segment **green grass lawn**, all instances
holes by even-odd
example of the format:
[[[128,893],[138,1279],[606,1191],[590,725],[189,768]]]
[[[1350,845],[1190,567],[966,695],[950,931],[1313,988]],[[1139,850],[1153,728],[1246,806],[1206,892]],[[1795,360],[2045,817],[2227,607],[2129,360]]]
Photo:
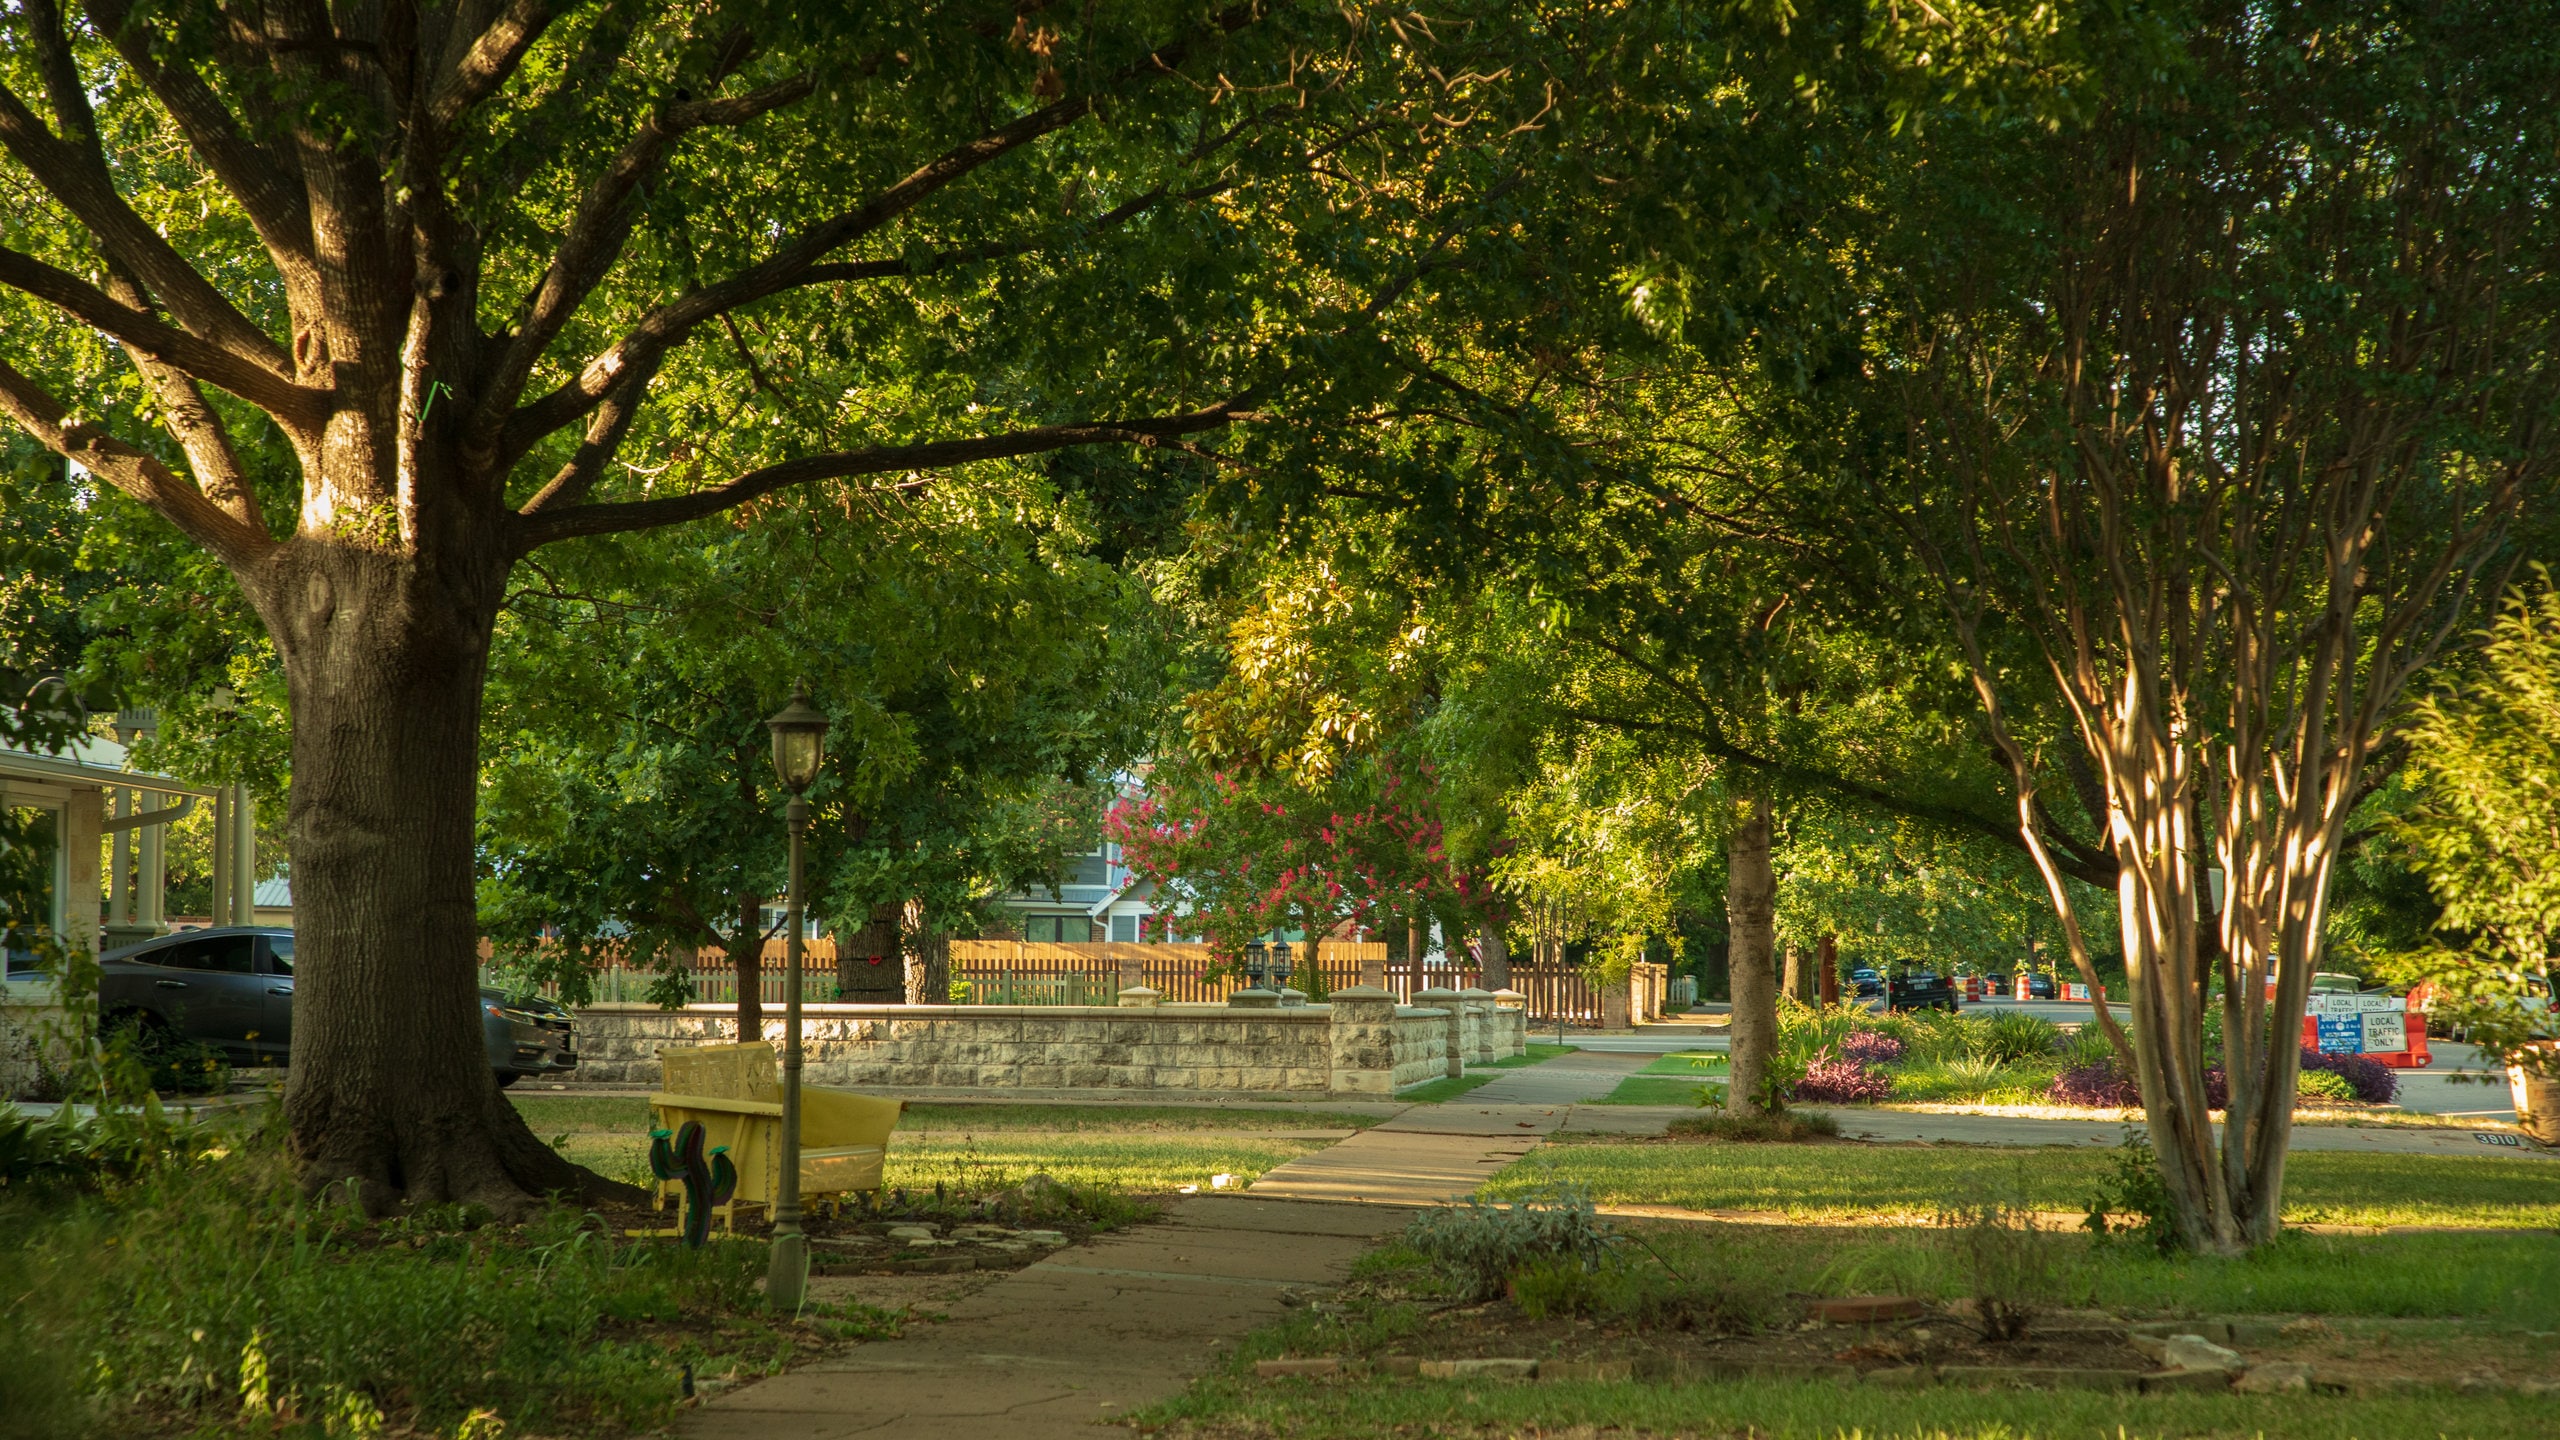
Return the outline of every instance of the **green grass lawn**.
[[[1640,1073],[1622,1080],[1608,1095],[1590,1103],[1608,1105],[1665,1106],[1694,1106],[1700,1104],[1702,1096],[1711,1096],[1720,1101],[1724,1091],[1722,1077],[1691,1077]]]
[[[2123,1395],[2084,1392],[1898,1391],[1823,1383],[1752,1381],[1712,1384],[1442,1382],[1399,1379],[1340,1385],[1255,1381],[1230,1375],[1131,1417],[1149,1429],[1187,1420],[1207,1423],[1211,1434],[1284,1435],[1299,1440],[1382,1436],[1445,1437],[1614,1434],[1748,1436],[1779,1440],[2013,1440],[2165,1440],[2169,1437],[2227,1437],[2231,1440],[2387,1440],[2391,1437],[2466,1436],[2481,1440],[2548,1440],[2555,1419],[2551,1401],[2518,1397],[2463,1397],[2447,1394],[2371,1399],[2323,1396]]]
[[[1249,1178],[1330,1142],[1219,1133],[1361,1128],[1377,1117],[1305,1110],[1171,1107],[919,1103],[910,1105],[890,1146],[887,1181],[891,1186],[924,1191],[939,1183],[960,1192],[999,1189],[1039,1172],[1068,1183],[1096,1184],[1131,1193],[1168,1193],[1187,1183],[1207,1188],[1211,1175],[1223,1172]],[[534,1131],[575,1161],[616,1179],[648,1185],[646,1157],[649,1110],[644,1098],[529,1095],[515,1099]]]
[[[1565,1045],[1530,1043],[1523,1055],[1503,1057],[1458,1077],[1444,1077],[1410,1087],[1395,1094],[1397,1100],[1413,1103],[1442,1103],[1472,1092],[1500,1078],[1500,1072],[1536,1064],[1570,1053],[1575,1047]]]
[[[1397,1242],[1364,1256],[1342,1309],[1300,1312],[1245,1339],[1225,1365],[1181,1395],[1129,1418],[1142,1429],[1215,1437],[1334,1437],[1707,1436],[1801,1437],[1805,1440],[2170,1440],[2325,1440],[2329,1437],[2465,1436],[2501,1440],[2554,1433],[2551,1398],[2454,1394],[2451,1381],[2475,1364],[2515,1378],[2549,1373],[2554,1355],[2546,1335],[2560,1324],[2560,1250],[2543,1235],[2512,1233],[2289,1237],[2243,1260],[2165,1259],[2138,1245],[2068,1233],[2021,1237],[2051,1257],[2045,1306],[2098,1306],[2123,1315],[2315,1314],[2322,1325],[2281,1353],[2312,1357],[2324,1376],[2411,1375],[2441,1389],[2416,1394],[2271,1396],[1919,1389],[1762,1380],[1703,1382],[1444,1382],[1384,1376],[1329,1382],[1254,1379],[1252,1362],[1281,1355],[1436,1354],[1454,1337],[1471,1353],[1605,1355],[1664,1339],[1627,1315],[1525,1334],[1494,1350],[1474,1348],[1470,1335],[1514,1321],[1503,1303],[1463,1320],[1430,1303],[1442,1295],[1421,1256]],[[1616,1261],[1669,1282],[1748,1298],[1742,1313],[1766,1315],[1780,1332],[1793,1326],[1795,1296],[1886,1291],[1952,1299],[1969,1293],[1973,1272],[1945,1231],[1621,1222],[1643,1242],[1619,1247]]]
[[[2079,1210],[2117,1162],[2114,1152],[2087,1148],[1997,1149],[1967,1146],[1798,1145],[1784,1146],[1643,1142],[1561,1136],[1487,1186],[1487,1194],[1514,1195],[1560,1180],[1583,1187],[1600,1203],[1773,1211],[1801,1218],[1930,1217],[1948,1200],[1989,1183],[2008,1187],[2035,1209]],[[2296,1223],[2560,1227],[2560,1164],[2538,1158],[2295,1151],[2287,1163],[2286,1218]]]
[[[1722,1076],[1729,1068],[1729,1056],[1722,1052],[1686,1052],[1661,1056],[1636,1073],[1645,1076]]]
[[[995,1131],[971,1135],[955,1132],[900,1139],[890,1147],[887,1184],[917,1192],[942,1184],[954,1190],[973,1193],[1005,1188],[1039,1172],[1071,1184],[1097,1185],[1132,1194],[1169,1194],[1188,1184],[1208,1191],[1213,1174],[1230,1173],[1247,1183],[1275,1166],[1326,1146],[1327,1141],[1180,1135],[1176,1133],[1127,1135],[1101,1134],[1048,1135]]]
[[[1666,1106],[1690,1106],[1698,1104],[1702,1095],[1720,1097],[1729,1061],[1725,1054],[1716,1052],[1690,1052],[1661,1056],[1621,1082],[1609,1095],[1591,1103],[1610,1105]]]
[[[2518,1230],[2451,1234],[2333,1235],[2294,1233],[2243,1258],[2161,1256],[2135,1239],[2096,1244],[2079,1231],[2049,1233],[2041,1242],[2054,1259],[2053,1303],[2143,1314],[2304,1314],[2382,1317],[2463,1317],[2473,1322],[2538,1330],[2560,1329],[2560,1246],[2546,1235]],[[1951,1300],[1967,1293],[1971,1275],[1950,1251],[1944,1231],[1910,1227],[1859,1229],[1627,1221],[1620,1226],[1642,1234],[1651,1248],[1642,1254],[1688,1275],[1746,1279],[1768,1294],[1904,1293]]]

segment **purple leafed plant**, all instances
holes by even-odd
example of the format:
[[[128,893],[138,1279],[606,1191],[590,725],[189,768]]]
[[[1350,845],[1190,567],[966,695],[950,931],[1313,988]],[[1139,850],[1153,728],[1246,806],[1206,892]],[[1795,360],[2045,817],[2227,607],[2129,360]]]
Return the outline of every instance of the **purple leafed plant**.
[[[1803,1077],[1794,1087],[1794,1099],[1817,1103],[1860,1103],[1880,1101],[1891,1095],[1891,1079],[1853,1060],[1836,1056],[1827,1048],[1814,1056]]]
[[[1907,1048],[1899,1038],[1881,1031],[1859,1029],[1848,1032],[1840,1043],[1839,1052],[1842,1059],[1861,1065],[1876,1065],[1894,1062],[1903,1058]]]
[[[2095,1108],[2140,1108],[2142,1103],[2136,1078],[2123,1072],[2112,1056],[2093,1063],[2066,1070],[2049,1085],[2046,1098],[2054,1103]],[[2228,1105],[2228,1081],[2224,1070],[2218,1064],[2205,1073],[2205,1087],[2208,1106],[2219,1111]]]
[[[2121,1072],[2113,1058],[2105,1058],[2093,1063],[2066,1069],[2048,1087],[2047,1098],[2057,1104],[2098,1108],[2127,1108],[2140,1106],[2137,1082]]]
[[[2299,1059],[2303,1070],[2325,1070],[2343,1076],[2353,1088],[2358,1099],[2367,1103],[2386,1104],[2396,1098],[2397,1078],[2392,1068],[2359,1055],[2325,1053],[2305,1048]]]

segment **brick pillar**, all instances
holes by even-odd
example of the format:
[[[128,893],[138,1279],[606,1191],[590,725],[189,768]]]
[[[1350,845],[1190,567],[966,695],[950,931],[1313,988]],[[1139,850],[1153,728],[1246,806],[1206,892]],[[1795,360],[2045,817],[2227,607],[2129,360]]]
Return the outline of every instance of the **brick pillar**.
[[[1602,1027],[1606,1030],[1630,1029],[1632,1002],[1631,988],[1632,982],[1630,978],[1604,982],[1601,988],[1602,1012]]]

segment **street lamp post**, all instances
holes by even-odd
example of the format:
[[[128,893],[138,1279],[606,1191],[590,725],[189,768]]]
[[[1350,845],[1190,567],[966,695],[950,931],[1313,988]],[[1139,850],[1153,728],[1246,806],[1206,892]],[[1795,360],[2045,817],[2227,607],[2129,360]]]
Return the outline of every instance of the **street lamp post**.
[[[778,1187],[773,1210],[773,1230],[768,1277],[768,1302],[778,1311],[797,1312],[803,1299],[807,1270],[806,1242],[801,1229],[800,1185],[804,878],[804,841],[809,811],[803,794],[816,777],[823,758],[827,719],[809,704],[804,683],[796,688],[791,704],[766,722],[771,733],[775,771],[790,796],[786,809],[789,843],[786,925],[786,980],[783,1085]]]

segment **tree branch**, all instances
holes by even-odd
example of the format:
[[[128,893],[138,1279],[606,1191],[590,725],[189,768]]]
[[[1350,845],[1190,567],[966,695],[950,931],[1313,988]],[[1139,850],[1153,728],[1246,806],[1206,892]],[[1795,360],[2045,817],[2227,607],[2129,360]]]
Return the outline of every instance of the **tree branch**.
[[[108,174],[92,163],[80,145],[56,138],[12,90],[0,85],[0,142],[40,185],[86,226],[108,255],[125,265],[191,334],[237,358],[239,368],[265,370],[281,382],[293,372],[285,350],[238,311],[121,197]],[[227,382],[204,373],[203,378],[251,398]],[[192,373],[201,373],[194,365],[181,365]]]
[[[316,424],[325,410],[326,396],[239,356],[232,350],[172,326],[153,315],[123,303],[79,278],[26,254],[0,246],[0,283],[15,288],[147,355],[252,403],[289,425]]]
[[[589,187],[542,279],[520,307],[522,322],[499,364],[479,414],[484,421],[512,407],[536,361],[619,256],[637,213],[631,198],[663,162],[676,143],[693,130],[718,125],[739,125],[803,98],[814,90],[814,77],[805,74],[739,97],[669,104],[647,119]]]
[[[165,62],[153,53],[148,26],[132,23],[130,0],[89,0],[85,10],[92,26],[105,35],[172,117],[219,183],[236,197],[284,276],[290,295],[303,302],[314,294],[308,199],[289,153],[277,153],[247,138],[222,100],[187,62]]]
[[[762,262],[713,285],[693,291],[648,313],[620,340],[588,361],[570,380],[498,422],[496,458],[504,469],[544,436],[576,420],[602,401],[625,370],[648,363],[685,340],[696,327],[723,313],[795,286],[810,267],[845,245],[884,226],[952,182],[1005,155],[1093,114],[1100,91],[1053,102],[942,153],[861,205],[804,230]],[[1162,47],[1109,82],[1115,85],[1171,73],[1205,34],[1193,34]],[[523,371],[504,370],[483,401],[474,429],[490,424],[505,406],[514,405],[538,352],[522,355]],[[1208,33],[1229,33],[1259,19],[1259,7],[1248,3],[1221,12],[1209,21]]]
[[[533,513],[529,506],[517,531],[518,554],[564,538],[649,528],[704,517],[789,486],[821,480],[891,472],[929,470],[1097,444],[1152,444],[1166,437],[1197,433],[1260,418],[1238,397],[1198,411],[1126,421],[1048,426],[996,435],[819,455],[769,466],[690,494],[630,502],[576,506]]]
[[[515,0],[482,31],[436,82],[426,108],[431,124],[444,131],[504,83],[526,53],[559,14],[559,9],[548,0]]]
[[[1737,746],[1712,729],[1671,721],[1648,720],[1563,708],[1557,712],[1571,720],[1633,732],[1650,731],[1682,735],[1696,741],[1709,756],[1749,767],[1784,782],[1868,802],[1889,812],[1996,841],[2010,849],[2028,854],[2028,845],[2013,823],[1991,820],[1962,809],[1916,802],[1882,789],[1829,772],[1774,761]],[[2060,867],[2073,878],[2103,889],[2114,884],[2112,864],[2100,869],[2087,863],[2075,852],[2070,863]]]
[[[66,408],[29,377],[0,359],[0,410],[47,447],[95,474],[157,512],[236,571],[244,570],[275,547],[272,537],[230,515],[148,453],[104,434],[98,427],[84,422],[65,423]]]

